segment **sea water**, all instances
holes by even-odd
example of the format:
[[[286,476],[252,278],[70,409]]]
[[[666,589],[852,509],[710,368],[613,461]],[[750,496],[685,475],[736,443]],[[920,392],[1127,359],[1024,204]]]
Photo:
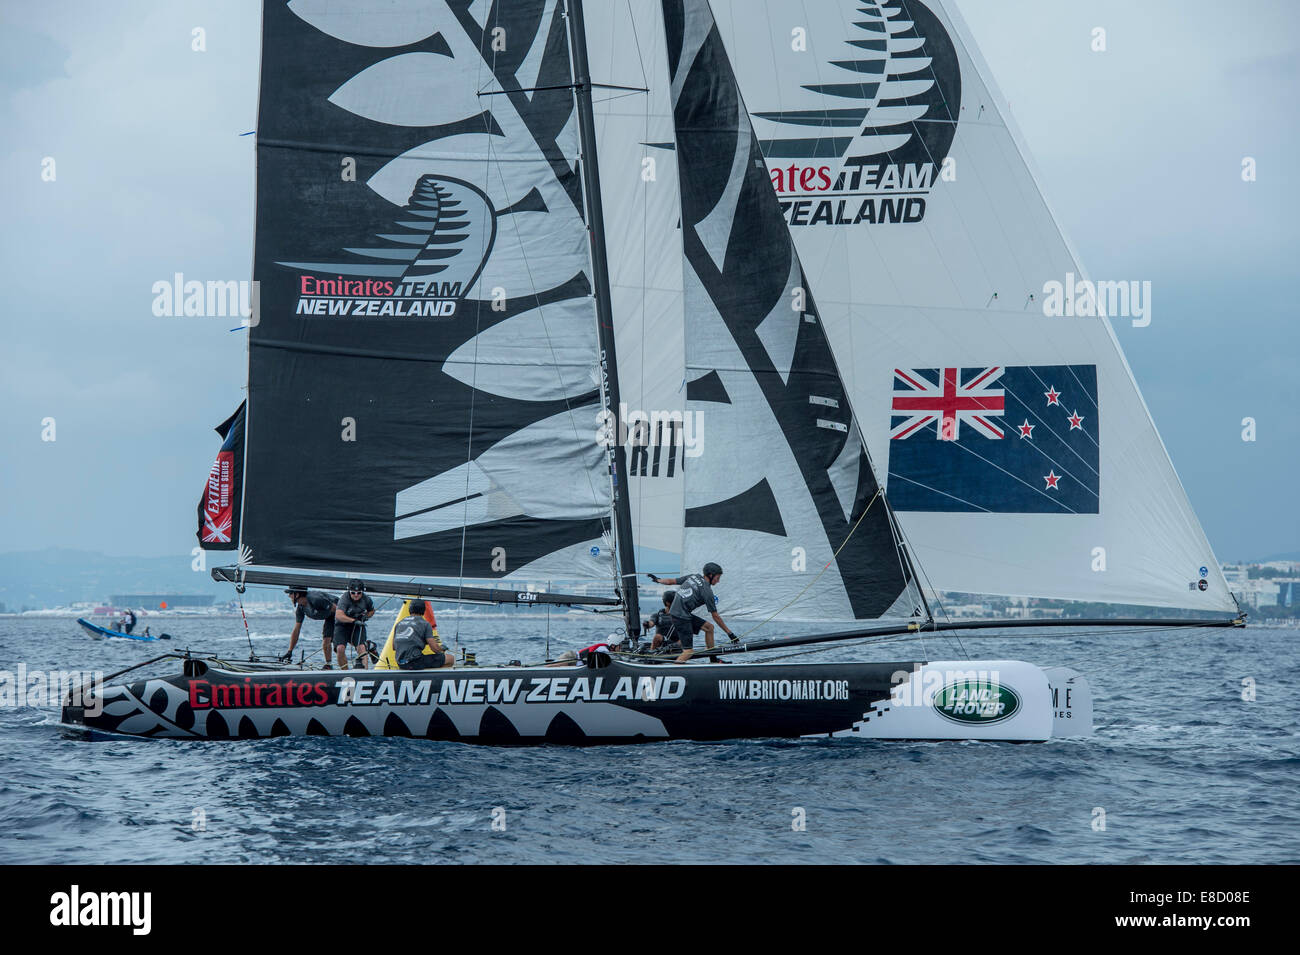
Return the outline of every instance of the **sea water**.
[[[1296,629],[964,635],[961,640],[911,637],[869,647],[840,646],[795,658],[803,661],[998,658],[1076,667],[1092,682],[1096,736],[1036,744],[831,740],[676,741],[623,746],[503,748],[396,738],[280,738],[258,741],[91,740],[58,725],[58,706],[30,700],[0,706],[0,863],[655,863],[1300,863],[1300,746],[1296,705],[1300,668]],[[115,671],[185,645],[246,659],[250,643],[263,655],[286,650],[292,617],[252,617],[248,634],[240,617],[141,617],[140,625],[174,634],[170,644],[88,639],[71,617],[0,617],[0,671]],[[480,664],[545,660],[548,624],[544,609],[506,616],[441,618],[443,638],[475,652]],[[549,621],[550,656],[591,643],[611,629],[604,616],[556,616]],[[319,626],[307,621],[300,646],[319,657]],[[392,614],[372,623],[371,635],[387,633]],[[174,662],[145,673],[176,672]]]

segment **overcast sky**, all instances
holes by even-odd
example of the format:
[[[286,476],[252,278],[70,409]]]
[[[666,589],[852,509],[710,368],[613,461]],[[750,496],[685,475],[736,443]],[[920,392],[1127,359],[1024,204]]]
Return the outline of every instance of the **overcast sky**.
[[[3,214],[4,341],[0,428],[0,551],[57,546],[186,559],[194,542],[194,508],[219,441],[211,429],[237,407],[245,380],[245,340],[228,319],[154,317],[152,284],[177,272],[202,280],[249,278],[252,256],[253,138],[239,135],[256,127],[259,5],[253,2],[112,2],[50,0],[6,5],[0,11],[0,203]],[[1153,282],[1153,323],[1142,330],[1117,322],[1117,334],[1194,506],[1220,559],[1229,560],[1300,550],[1300,514],[1294,489],[1300,444],[1296,284],[1300,236],[1296,157],[1300,154],[1300,4],[1289,0],[1141,0],[960,0],[959,5],[1036,160],[1047,198],[1091,274]],[[1257,420],[1258,441],[1241,441],[1241,420]],[[1091,51],[1093,28],[1106,29],[1107,52]],[[42,442],[42,418],[56,419],[57,441]],[[1242,182],[1242,159],[1257,161],[1258,181]],[[206,53],[190,49],[195,26],[206,31]],[[56,181],[41,181],[43,158],[54,158]]]

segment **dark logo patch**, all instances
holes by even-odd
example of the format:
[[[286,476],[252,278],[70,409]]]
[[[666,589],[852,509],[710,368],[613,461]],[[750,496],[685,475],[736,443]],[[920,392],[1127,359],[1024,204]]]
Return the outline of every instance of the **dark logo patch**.
[[[460,180],[432,175],[421,175],[390,233],[378,234],[362,245],[345,248],[339,262],[276,262],[281,266],[299,271],[295,315],[304,316],[368,318],[450,318],[479,275],[495,240],[496,214],[487,196],[475,186]]]

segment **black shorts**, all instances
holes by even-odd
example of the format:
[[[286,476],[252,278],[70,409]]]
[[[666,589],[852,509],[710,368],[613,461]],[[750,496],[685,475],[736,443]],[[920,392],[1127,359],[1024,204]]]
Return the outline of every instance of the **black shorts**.
[[[335,630],[335,618],[332,612],[327,617],[322,620],[322,635],[323,639],[332,641]]]
[[[698,634],[705,625],[705,621],[693,615],[689,618],[692,635]],[[663,637],[665,641],[673,641],[677,639],[675,635],[676,629],[671,622],[666,629],[657,631],[657,633]],[[684,620],[684,618],[670,618],[675,621]]]
[[[673,617],[668,633],[665,635],[668,642],[679,642],[685,650],[693,648],[693,637],[704,627],[704,621],[693,615],[689,618]]]
[[[335,647],[346,645],[358,646],[365,634],[365,627],[364,623],[334,621],[332,642]]]
[[[423,654],[415,659],[405,663],[399,664],[399,668],[403,670],[416,670],[435,669],[442,668],[445,663],[445,653],[437,653],[433,654]]]

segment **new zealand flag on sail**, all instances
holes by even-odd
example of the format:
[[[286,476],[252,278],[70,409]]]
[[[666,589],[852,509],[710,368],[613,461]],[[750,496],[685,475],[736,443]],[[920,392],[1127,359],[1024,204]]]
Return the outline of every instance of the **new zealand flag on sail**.
[[[1099,513],[1099,416],[1095,365],[895,369],[892,395],[888,494],[895,510],[917,511],[1024,513]]]

